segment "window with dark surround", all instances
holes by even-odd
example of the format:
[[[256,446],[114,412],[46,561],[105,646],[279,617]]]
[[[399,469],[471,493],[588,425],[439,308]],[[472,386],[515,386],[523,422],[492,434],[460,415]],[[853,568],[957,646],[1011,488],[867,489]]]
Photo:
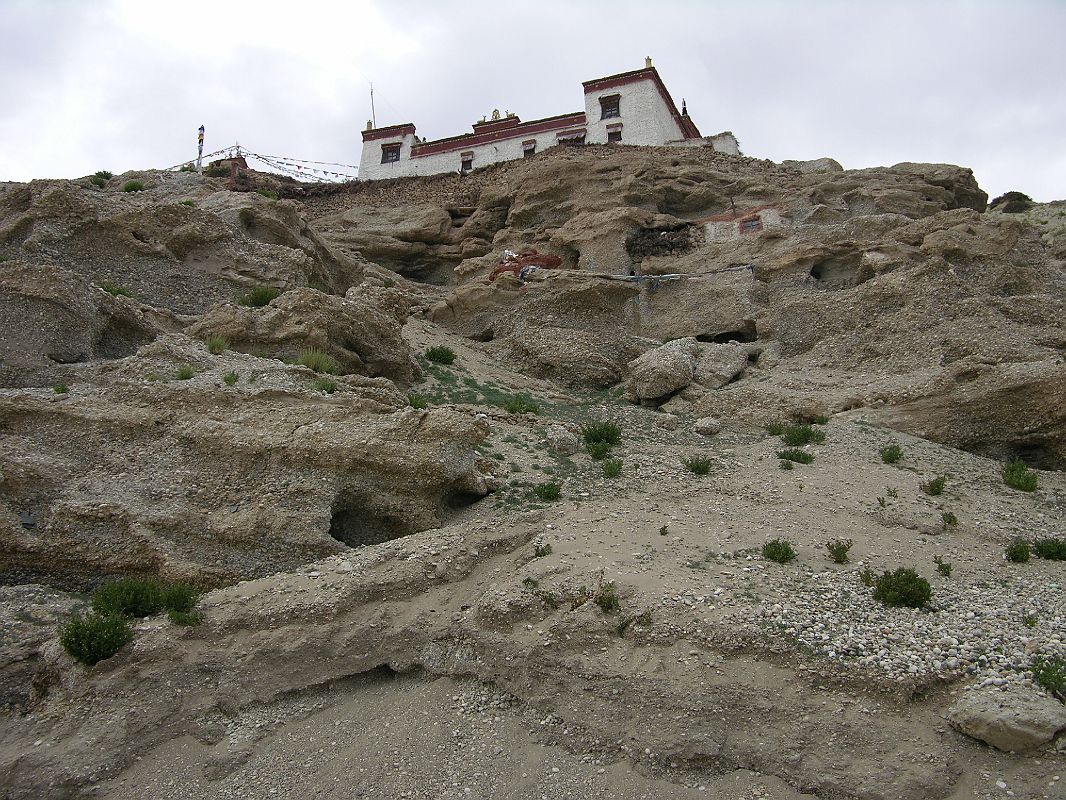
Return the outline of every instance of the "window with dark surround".
[[[622,140],[622,132],[620,128],[615,130],[609,130],[607,133],[607,143],[620,143]]]
[[[615,95],[599,98],[601,108],[601,119],[616,118],[620,117],[620,95]]]
[[[400,159],[401,144],[397,143],[395,144],[383,144],[382,149],[381,164],[398,162]]]
[[[473,159],[472,155],[468,157],[463,157],[461,160],[461,165],[460,170],[463,172],[468,172],[472,170]]]
[[[529,158],[536,154],[536,142],[531,142],[529,143],[523,143],[523,158]]]

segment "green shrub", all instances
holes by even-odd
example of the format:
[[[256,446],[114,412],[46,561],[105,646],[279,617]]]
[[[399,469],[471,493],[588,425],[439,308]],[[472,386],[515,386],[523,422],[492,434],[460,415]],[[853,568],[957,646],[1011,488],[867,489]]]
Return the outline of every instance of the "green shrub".
[[[1023,213],[1033,207],[1033,199],[1024,193],[1017,191],[1009,191],[995,198],[989,204],[989,208],[996,208],[1002,206],[1001,210],[1005,213]]]
[[[848,553],[853,544],[851,539],[836,539],[826,543],[826,547],[835,563],[841,564],[849,562]]]
[[[113,296],[121,296],[132,297],[132,293],[123,286],[107,281],[102,281],[99,287]]]
[[[411,407],[417,409],[424,409],[428,407],[428,400],[423,394],[413,393],[407,396]]]
[[[884,446],[880,449],[880,453],[882,460],[885,464],[894,464],[900,461],[903,455],[903,451],[901,447],[898,443],[893,442]]]
[[[395,287],[395,280],[390,278],[383,278],[381,282],[383,288],[389,289]]]
[[[106,181],[112,179],[114,176],[112,172],[105,170],[101,170],[94,173],[93,177],[97,177],[102,179]]]
[[[819,414],[811,417],[811,424],[824,425],[828,424],[829,420],[828,416],[824,414]]]
[[[794,465],[792,461],[782,459],[779,462],[779,469],[785,471],[789,471],[794,469]]]
[[[435,346],[425,350],[425,357],[431,362],[443,365],[450,365],[454,363],[456,358],[456,354],[451,348],[444,346]]]
[[[90,183],[100,188],[106,187],[107,180],[97,175],[95,175],[89,178]]]
[[[164,608],[162,583],[151,579],[123,578],[103,585],[96,589],[92,598],[92,606],[95,611],[102,614],[117,614],[127,617],[146,617],[157,613]]]
[[[1005,552],[1005,556],[1008,561],[1012,563],[1024,563],[1029,561],[1031,556],[1031,549],[1029,544],[1023,537],[1016,537],[1007,546]]]
[[[604,478],[613,479],[618,477],[621,475],[623,463],[621,459],[615,458],[610,458],[603,461],[602,466],[602,470]]]
[[[316,348],[308,348],[300,352],[295,362],[312,370],[317,373],[336,374],[339,370],[339,365],[336,360],[321,350]]]
[[[203,613],[192,611],[183,611],[169,610],[168,617],[171,622],[177,625],[186,626],[197,626],[201,624],[204,618]]]
[[[276,191],[268,189],[258,189],[256,193],[268,199],[277,201],[279,197]]]
[[[682,463],[688,471],[696,475],[702,476],[709,474],[712,464],[711,459],[705,456],[693,456],[683,459]]]
[[[559,499],[561,495],[561,488],[559,484],[554,482],[546,482],[534,486],[532,490],[535,495],[542,500],[549,501],[554,501]]]
[[[932,597],[932,590],[928,581],[917,574],[913,568],[899,568],[893,572],[885,572],[876,579],[874,588],[873,597],[887,606],[894,607],[922,608]]]
[[[122,187],[122,192],[135,192],[144,190],[145,187],[142,181],[135,180],[129,180]]]
[[[609,581],[601,584],[593,594],[592,598],[597,605],[606,613],[614,613],[620,610],[620,600],[617,594],[617,589],[614,581]]]
[[[53,386],[53,392],[56,394],[65,394],[69,392],[69,388],[67,384],[63,383],[59,383]]]
[[[195,207],[195,202],[189,198],[185,200],[179,201],[179,204],[184,206],[191,207]]]
[[[1066,702],[1066,660],[1059,656],[1047,656],[1040,654],[1032,659],[1031,668],[1035,682],[1055,697]]]
[[[60,641],[65,650],[75,659],[89,666],[112,656],[134,637],[131,625],[124,617],[114,613],[90,612],[84,616],[74,615],[63,628],[60,634]]]
[[[932,496],[938,496],[942,494],[946,484],[947,476],[939,476],[935,478],[920,484],[920,489],[926,494]]]
[[[791,425],[784,428],[782,435],[782,439],[785,444],[791,447],[796,447],[812,443],[821,444],[825,439],[825,432],[812,428],[811,425],[805,424],[801,425]]]
[[[868,567],[864,567],[858,574],[861,582],[867,587],[873,587],[876,579],[872,570]]]
[[[192,162],[189,162],[182,165],[181,166],[178,171],[181,173],[194,173],[197,171],[196,168]]]
[[[229,177],[230,173],[229,169],[220,165],[213,165],[205,169],[203,174],[208,177],[222,178],[223,177]]]
[[[329,394],[335,393],[337,386],[336,381],[323,377],[319,377],[313,383],[313,389]]]
[[[533,553],[534,558],[540,558],[551,554],[552,550],[552,546],[549,544],[541,544],[535,545]]]
[[[941,514],[943,525],[945,529],[957,527],[958,523],[957,517],[953,512],[947,511]]]
[[[252,288],[248,293],[240,297],[238,301],[241,305],[248,307],[263,307],[267,305],[282,294],[280,290],[274,287],[266,286],[258,286]]]
[[[779,421],[771,421],[765,425],[766,432],[774,436],[780,436],[784,433],[785,427],[784,423]]]
[[[195,606],[199,599],[199,591],[192,585],[180,582],[162,584],[161,590],[163,607],[171,611],[180,612],[188,612]]]
[[[236,384],[238,380],[238,374],[234,371],[230,371],[223,376],[224,383],[228,386],[232,386]]]
[[[1038,618],[1034,615],[1029,613],[1025,613],[1022,617],[1022,622],[1024,626],[1028,628],[1032,628],[1036,627],[1038,623]]]
[[[609,454],[611,450],[611,445],[606,442],[586,442],[586,449],[592,460],[600,460],[606,458]]]
[[[601,443],[606,443],[609,447],[618,445],[621,440],[621,428],[616,423],[609,421],[602,421],[584,425],[581,430],[583,438],[586,444]]]
[[[1033,550],[1037,556],[1044,559],[1061,561],[1066,560],[1066,539],[1058,538],[1042,538],[1033,542]]]
[[[790,562],[796,558],[796,553],[791,543],[784,539],[778,538],[764,543],[761,550],[762,557],[768,560],[783,564]]]
[[[1032,492],[1037,488],[1038,480],[1037,474],[1028,468],[1022,459],[1015,458],[1005,465],[1002,470],[1002,476],[1005,484],[1009,487],[1023,491]]]
[[[934,562],[939,574],[945,577],[950,577],[953,570],[953,565],[949,562],[944,562],[941,556],[934,556]]]
[[[531,413],[535,414],[539,413],[539,405],[528,396],[523,394],[520,394],[510,398],[505,402],[504,407],[508,413],[516,414]]]
[[[229,341],[226,337],[219,335],[211,335],[205,338],[205,344],[207,349],[211,354],[218,355],[225,351],[230,345]]]
[[[188,380],[195,376],[195,369],[190,365],[182,365],[177,370],[174,377],[178,380]]]
[[[804,464],[808,464],[812,463],[814,459],[814,455],[806,451],[794,448],[776,452],[777,456],[781,459],[792,462]]]

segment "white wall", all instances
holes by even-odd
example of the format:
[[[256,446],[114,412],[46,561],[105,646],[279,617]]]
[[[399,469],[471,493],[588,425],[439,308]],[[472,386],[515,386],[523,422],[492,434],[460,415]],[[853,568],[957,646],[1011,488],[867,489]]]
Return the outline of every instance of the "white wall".
[[[556,144],[558,130],[529,135],[520,135],[515,138],[474,146],[463,146],[459,149],[410,159],[408,175],[424,175],[459,171],[461,164],[461,153],[470,151],[474,153],[473,168],[478,168],[495,162],[524,158],[522,143],[534,138],[537,143],[536,151],[540,152]]]
[[[412,174],[408,169],[408,162],[412,146],[414,142],[414,134],[406,134],[371,140],[363,143],[359,169],[359,179],[364,180],[373,180],[387,178],[403,177]],[[381,164],[382,144],[401,143],[400,161]]]
[[[662,145],[669,141],[681,139],[684,135],[652,80],[644,79],[637,82],[585,94],[585,105],[588,132],[587,143],[607,143],[607,124],[623,123],[621,144],[644,145]],[[600,97],[605,97],[620,94],[620,117],[601,120]]]

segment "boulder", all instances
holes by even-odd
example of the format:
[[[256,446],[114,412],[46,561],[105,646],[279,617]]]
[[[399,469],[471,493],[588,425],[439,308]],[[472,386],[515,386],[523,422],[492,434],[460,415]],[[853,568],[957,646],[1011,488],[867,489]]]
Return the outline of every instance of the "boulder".
[[[693,377],[694,382],[708,389],[718,389],[730,383],[742,373],[748,364],[749,347],[739,344],[707,344],[701,346]]]
[[[698,420],[695,424],[694,429],[697,434],[704,436],[713,436],[719,433],[722,428],[722,423],[718,418],[712,417],[705,417]]]
[[[1066,705],[1033,689],[1019,686],[1005,691],[970,691],[963,694],[949,710],[947,716],[949,723],[962,733],[1007,752],[1024,752],[1050,742],[1058,732],[1066,728]]]
[[[699,344],[694,338],[685,338],[672,341],[645,353],[628,363],[629,379],[626,386],[626,392],[629,399],[639,401],[653,401],[664,399],[669,395],[689,385],[693,379],[696,361],[700,351]]]
[[[295,358],[302,350],[313,348],[323,351],[335,359],[343,371],[373,377],[385,377],[404,384],[409,383],[418,372],[417,364],[400,332],[407,313],[407,304],[400,301],[402,294],[399,290],[356,287],[344,297],[329,295],[317,290],[302,288],[286,292],[261,309],[228,304],[214,308],[184,331],[196,339],[214,335],[225,336],[234,350],[278,357]]]
[[[568,456],[578,453],[581,449],[581,440],[577,435],[563,427],[555,425],[548,428],[546,432],[546,437],[549,447],[552,451],[561,455]]]

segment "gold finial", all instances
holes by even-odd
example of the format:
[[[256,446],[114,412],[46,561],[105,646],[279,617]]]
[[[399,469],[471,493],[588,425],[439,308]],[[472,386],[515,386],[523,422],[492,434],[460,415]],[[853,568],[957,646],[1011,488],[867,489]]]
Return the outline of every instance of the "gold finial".
[[[372,120],[368,119],[367,121],[365,130],[369,131],[373,129],[373,125]]]
[[[652,66],[652,59],[650,56],[646,56],[645,61],[645,68],[651,68]]]
[[[493,109],[491,117],[492,120],[495,121],[499,120],[501,117],[499,109]]]

